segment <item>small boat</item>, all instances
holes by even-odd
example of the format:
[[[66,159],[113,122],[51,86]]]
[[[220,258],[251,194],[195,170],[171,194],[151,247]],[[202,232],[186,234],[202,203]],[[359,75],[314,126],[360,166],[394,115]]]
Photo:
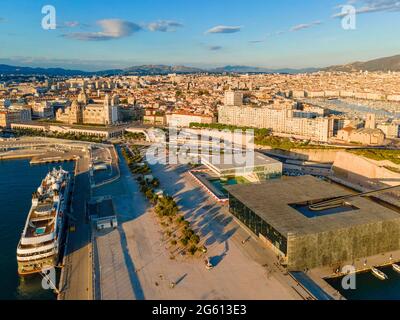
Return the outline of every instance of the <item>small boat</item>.
[[[393,270],[399,273],[400,273],[400,266],[397,264],[393,264],[392,266]]]
[[[382,280],[386,280],[388,279],[387,275],[378,269],[373,267],[372,267],[371,271],[373,272],[371,273],[379,279]]]

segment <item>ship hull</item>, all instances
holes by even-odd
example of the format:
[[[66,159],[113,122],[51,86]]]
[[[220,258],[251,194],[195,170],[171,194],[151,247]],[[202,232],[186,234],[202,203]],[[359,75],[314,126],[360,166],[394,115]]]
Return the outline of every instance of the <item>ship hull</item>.
[[[56,267],[58,263],[58,255],[55,254],[51,256],[46,258],[34,261],[30,261],[24,262],[18,261],[18,273],[20,276],[24,276],[41,273],[44,270],[49,268]]]

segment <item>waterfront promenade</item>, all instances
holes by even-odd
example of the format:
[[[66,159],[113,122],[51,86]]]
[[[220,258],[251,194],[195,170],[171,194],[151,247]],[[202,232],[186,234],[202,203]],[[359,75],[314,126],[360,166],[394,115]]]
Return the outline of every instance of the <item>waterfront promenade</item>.
[[[175,254],[173,259],[169,249],[169,243],[164,240],[163,231],[152,209],[140,191],[137,182],[131,174],[124,160],[121,160],[121,177],[119,181],[94,191],[94,196],[112,194],[118,217],[119,225],[117,229],[96,234],[96,244],[98,260],[96,279],[99,278],[100,293],[97,297],[105,300],[116,299],[238,299],[269,299],[273,300],[312,299],[290,276],[279,270],[275,255],[266,248],[262,246],[234,221],[231,216],[224,211],[223,207],[215,204],[212,198],[197,186],[187,173],[187,167],[171,167],[160,165],[152,167],[154,175],[160,178],[161,186],[166,193],[175,196],[182,211],[195,229],[199,231],[208,249],[208,254],[216,268],[210,271],[206,269],[203,260]],[[244,246],[243,239],[249,239]],[[171,282],[176,284],[171,288]]]

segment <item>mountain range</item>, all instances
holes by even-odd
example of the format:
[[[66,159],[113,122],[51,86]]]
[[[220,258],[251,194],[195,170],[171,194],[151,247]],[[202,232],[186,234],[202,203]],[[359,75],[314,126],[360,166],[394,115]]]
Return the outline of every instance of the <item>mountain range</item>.
[[[210,69],[203,69],[185,66],[149,65],[134,66],[126,69],[115,69],[92,72],[79,70],[74,70],[59,68],[41,68],[23,67],[0,64],[0,75],[35,75],[58,76],[87,76],[124,75],[164,75],[173,73],[180,74],[211,73],[217,74],[230,73],[242,74],[247,73],[280,73],[289,74],[306,73],[320,71],[338,71],[347,72],[368,71],[400,71],[400,55],[376,59],[365,62],[356,62],[348,64],[332,66],[325,68],[316,68],[294,69],[287,68],[277,69],[266,68],[246,66],[227,66]]]
[[[165,75],[174,73],[179,74],[187,74],[212,73],[216,74],[231,73],[237,73],[241,74],[246,73],[300,73],[317,71],[317,68],[297,69],[274,69],[245,66],[228,66],[210,69],[202,69],[193,67],[183,66],[153,65],[147,65],[135,66],[124,69],[116,69],[97,71],[93,72],[78,70],[74,70],[59,68],[38,68],[14,66],[0,64],[0,74],[7,75],[36,75],[59,76],[68,76],[117,75]]]
[[[372,60],[365,62],[356,62],[348,64],[342,65],[333,66],[325,68],[321,70],[328,71],[339,71],[348,72],[367,71],[371,72],[380,71],[386,72],[391,71],[400,71],[400,55],[395,55],[395,56],[380,58]]]

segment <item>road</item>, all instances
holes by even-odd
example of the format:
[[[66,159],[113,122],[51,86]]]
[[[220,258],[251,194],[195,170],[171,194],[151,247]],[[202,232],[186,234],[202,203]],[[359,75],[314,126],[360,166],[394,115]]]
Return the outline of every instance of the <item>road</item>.
[[[90,228],[86,218],[86,203],[90,198],[91,192],[88,168],[90,159],[87,156],[80,159],[77,163],[77,167],[75,179],[75,183],[72,202],[72,211],[71,215],[76,226],[76,232],[69,232],[69,237],[67,245],[67,251],[65,259],[64,271],[65,279],[63,287],[60,288],[62,292],[59,298],[66,300],[92,300],[93,293],[92,286],[92,262],[91,257],[92,247],[90,239]]]

